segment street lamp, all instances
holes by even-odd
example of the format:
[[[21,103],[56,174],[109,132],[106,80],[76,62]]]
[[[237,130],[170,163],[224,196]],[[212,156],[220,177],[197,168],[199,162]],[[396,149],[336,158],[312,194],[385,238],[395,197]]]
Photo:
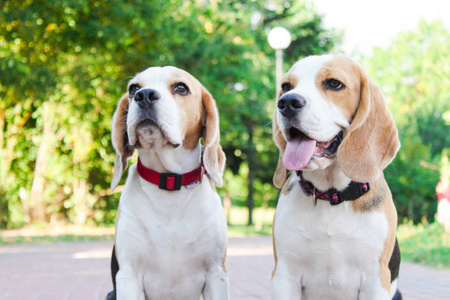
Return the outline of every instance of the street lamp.
[[[291,36],[288,30],[282,27],[276,27],[269,32],[268,39],[269,44],[272,48],[276,50],[276,97],[278,97],[280,87],[281,83],[282,69],[283,60],[282,55],[282,50],[287,48],[291,42]]]

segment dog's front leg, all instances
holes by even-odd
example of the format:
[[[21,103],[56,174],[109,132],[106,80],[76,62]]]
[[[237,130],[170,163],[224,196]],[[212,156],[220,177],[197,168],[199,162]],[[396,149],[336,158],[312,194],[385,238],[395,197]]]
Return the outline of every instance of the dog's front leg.
[[[361,300],[367,300],[376,299],[385,300],[389,300],[391,299],[389,294],[390,292],[385,289],[381,284],[379,276],[373,275],[375,276],[368,277],[365,281],[361,287],[358,299]]]
[[[227,274],[222,266],[220,266],[209,274],[206,280],[205,287],[203,291],[203,296],[204,300],[229,300],[229,285],[228,278]]]
[[[271,300],[281,300],[292,299],[301,300],[301,283],[299,279],[288,274],[291,274],[286,265],[285,267],[279,262],[278,262],[271,284]]]
[[[131,300],[129,299],[138,300],[145,300],[145,296],[142,279],[139,279],[133,272],[129,271],[125,268],[123,269],[121,268],[116,276],[117,300]]]

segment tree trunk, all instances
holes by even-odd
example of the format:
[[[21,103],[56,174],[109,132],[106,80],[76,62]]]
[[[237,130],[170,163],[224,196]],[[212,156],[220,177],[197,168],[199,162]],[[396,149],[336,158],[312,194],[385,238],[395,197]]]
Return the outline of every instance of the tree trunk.
[[[1,103],[0,104],[0,150],[3,149],[4,139],[4,129],[6,116],[5,113],[5,103],[3,102]]]
[[[75,206],[74,205],[73,211],[75,212],[75,216],[74,220],[75,224],[85,224],[91,210],[88,201],[89,196],[88,193],[88,185],[86,179],[74,177],[72,187],[73,185],[73,198]]]
[[[266,194],[263,198],[263,202],[261,208],[261,215],[260,217],[257,221],[255,226],[255,230],[257,231],[261,231],[263,228],[266,215],[267,211],[268,211],[270,196],[269,196]]]
[[[28,211],[26,212],[31,222],[36,221],[46,221],[46,207],[44,203],[44,189],[46,181],[45,176],[48,164],[48,161],[52,151],[53,144],[55,133],[52,123],[51,116],[52,111],[50,102],[43,102],[43,130],[42,139],[38,149],[36,160],[33,180],[28,207],[29,207]]]
[[[230,197],[228,193],[224,194],[223,205],[227,221],[227,225],[231,225],[231,212],[232,202]]]
[[[254,201],[253,197],[254,193],[254,184],[256,169],[256,163],[255,150],[253,142],[253,124],[249,123],[247,128],[249,136],[248,139],[247,151],[249,168],[247,187],[248,187],[247,203],[248,211],[248,224],[249,226],[253,225],[253,217],[252,219],[254,205]]]

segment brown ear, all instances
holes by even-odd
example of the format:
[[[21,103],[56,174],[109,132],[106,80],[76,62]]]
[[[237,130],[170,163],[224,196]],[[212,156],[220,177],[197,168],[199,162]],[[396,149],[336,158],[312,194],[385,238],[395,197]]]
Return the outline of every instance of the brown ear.
[[[286,142],[281,132],[277,122],[277,108],[276,106],[273,118],[272,126],[273,138],[275,143],[279,149],[279,157],[276,169],[274,174],[273,181],[274,185],[278,188],[282,188],[287,178],[288,170],[284,167],[283,163],[283,159],[284,151],[286,146]],[[278,98],[281,96],[281,91],[280,94]]]
[[[343,141],[338,150],[337,157],[338,163],[344,174],[355,181],[362,182],[367,182],[376,179],[385,167],[392,161],[400,147],[400,142],[398,136],[398,132],[393,117],[386,104],[379,88],[370,81],[364,71],[360,70],[361,75],[360,102],[356,114],[350,126],[347,130]]]
[[[224,183],[222,178],[225,165],[225,155],[220,144],[219,116],[216,106],[215,101],[207,90],[202,87],[202,101],[205,113],[205,126],[203,132],[204,145],[203,162],[208,175],[215,183],[219,188]]]
[[[113,117],[112,130],[112,143],[114,148],[116,152],[115,163],[115,169],[113,177],[111,184],[111,189],[112,191],[116,188],[120,181],[121,177],[123,173],[126,169],[128,165],[128,158],[134,153],[134,147],[128,144],[127,123],[126,124],[129,101],[127,94],[120,99],[116,112]]]

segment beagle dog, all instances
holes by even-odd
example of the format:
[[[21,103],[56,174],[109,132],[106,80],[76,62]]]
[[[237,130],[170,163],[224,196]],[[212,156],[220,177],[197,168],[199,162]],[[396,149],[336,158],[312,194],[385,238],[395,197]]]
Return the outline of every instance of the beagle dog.
[[[401,299],[401,295],[397,290],[397,280],[400,261],[400,254],[396,238],[397,215],[391,194],[382,171],[394,158],[400,146],[396,125],[378,87],[373,84],[359,65],[350,59],[340,55],[310,56],[297,62],[282,78],[281,91],[277,100],[273,124],[274,141],[279,149],[279,160],[274,176],[274,184],[281,190],[274,220],[273,237],[275,268],[272,275],[272,300],[303,299],[359,299],[364,300]]]
[[[137,148],[139,161],[129,168],[127,181],[121,196],[116,222],[115,246],[112,259],[112,268],[114,291],[108,295],[108,299],[128,300],[149,299],[204,299],[229,299],[228,279],[225,264],[227,241],[227,226],[220,199],[213,185],[221,186],[225,160],[225,155],[220,145],[219,118],[214,99],[198,80],[184,70],[169,66],[150,68],[136,75],[128,84],[128,92],[121,98],[113,118],[112,131],[112,141],[116,152],[115,169],[111,186],[113,191],[118,184],[123,172],[127,167],[128,159]]]

